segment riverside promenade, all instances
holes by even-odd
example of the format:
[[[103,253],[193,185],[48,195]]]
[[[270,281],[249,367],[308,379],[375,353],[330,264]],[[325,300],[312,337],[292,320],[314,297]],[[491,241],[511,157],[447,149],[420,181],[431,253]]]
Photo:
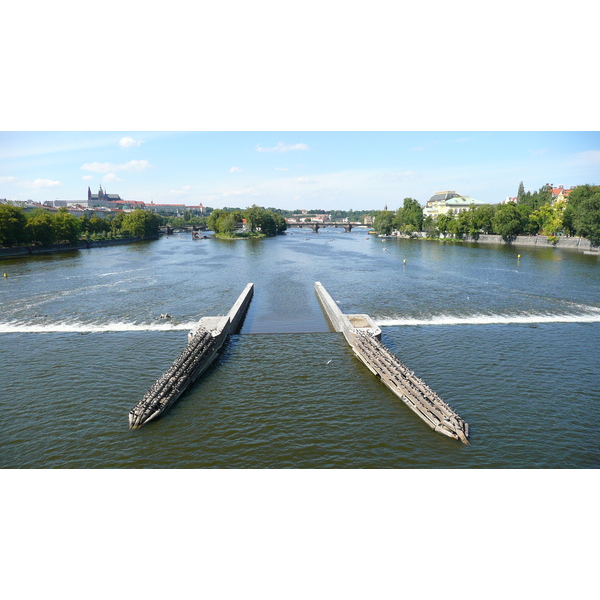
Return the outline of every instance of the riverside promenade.
[[[134,430],[159,417],[199,378],[214,361],[229,335],[238,332],[253,295],[255,285],[249,282],[227,315],[214,317],[203,317],[188,335],[188,344],[169,368],[151,387],[143,397],[129,413],[129,428]]]
[[[315,290],[326,315],[335,331],[343,333],[347,341],[356,355],[369,369],[374,374],[415,413],[436,432],[468,444],[469,426],[458,414],[392,353],[381,341],[381,330],[367,314],[344,314],[320,282],[315,282]]]

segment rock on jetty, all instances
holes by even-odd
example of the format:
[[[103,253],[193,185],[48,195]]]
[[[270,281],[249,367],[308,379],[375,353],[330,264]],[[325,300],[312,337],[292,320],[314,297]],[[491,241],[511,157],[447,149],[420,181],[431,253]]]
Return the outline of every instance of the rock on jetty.
[[[357,355],[374,374],[378,375],[381,379],[395,394],[433,429],[438,432],[468,444],[468,424],[464,421],[430,388],[398,359],[382,342],[367,333],[357,330],[353,335],[353,349]]]
[[[254,284],[249,283],[227,315],[223,317],[203,317],[188,336],[188,344],[169,368],[151,387],[140,401],[129,413],[129,429],[137,429],[164,413],[181,395],[213,362],[229,335],[238,331],[253,295]]]
[[[382,331],[367,314],[344,314],[333,300],[320,282],[315,282],[315,289],[325,313],[335,331],[342,332],[356,355],[374,374],[380,377],[382,382],[435,431],[468,444],[469,426],[458,414],[405,365],[380,341]]]

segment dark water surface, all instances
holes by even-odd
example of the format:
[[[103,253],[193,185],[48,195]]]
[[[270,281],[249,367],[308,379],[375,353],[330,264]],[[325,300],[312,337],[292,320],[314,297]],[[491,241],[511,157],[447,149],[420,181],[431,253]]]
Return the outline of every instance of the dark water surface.
[[[600,464],[600,264],[597,257],[560,250],[441,244],[414,240],[381,240],[360,230],[350,234],[334,228],[314,234],[310,229],[260,241],[192,240],[188,234],[124,247],[99,248],[59,255],[1,261],[0,269],[9,276],[0,282],[0,468],[30,468],[598,468]],[[355,358],[341,335],[330,332],[314,291],[314,282],[320,280],[345,312],[370,314],[383,328],[383,341],[471,425],[471,444],[467,446],[433,432]],[[185,346],[188,330],[201,316],[225,314],[248,282],[255,282],[255,294],[240,335],[233,336],[214,367],[160,419],[134,432],[128,430],[128,412]],[[173,314],[173,321],[159,320],[160,313]]]

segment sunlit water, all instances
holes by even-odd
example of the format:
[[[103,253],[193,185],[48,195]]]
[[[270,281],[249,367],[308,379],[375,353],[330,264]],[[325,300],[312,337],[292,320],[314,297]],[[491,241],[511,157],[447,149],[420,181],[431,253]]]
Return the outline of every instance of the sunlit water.
[[[600,410],[600,264],[597,257],[560,250],[441,244],[416,240],[382,240],[361,230],[348,234],[337,228],[314,232],[294,229],[285,236],[258,241],[193,240],[184,234],[140,244],[88,250],[59,255],[3,260],[0,269],[9,276],[0,280],[0,468],[202,468],[597,468],[600,464],[599,424]],[[314,292],[314,281],[321,281],[345,313],[369,313],[383,329],[383,341],[470,424],[471,444],[467,446],[433,432],[355,358],[341,335],[330,331]],[[128,412],[185,346],[188,331],[201,316],[225,314],[248,282],[255,282],[255,294],[240,335],[233,336],[215,365],[160,419],[132,433],[128,428]],[[168,312],[173,320],[158,318]]]

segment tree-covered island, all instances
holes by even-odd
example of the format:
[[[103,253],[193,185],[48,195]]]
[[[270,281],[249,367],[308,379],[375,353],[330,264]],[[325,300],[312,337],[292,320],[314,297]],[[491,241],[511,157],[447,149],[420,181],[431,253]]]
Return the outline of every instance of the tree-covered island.
[[[213,231],[216,237],[227,239],[248,238],[258,238],[272,236],[283,233],[288,227],[285,218],[279,213],[254,205],[243,211],[236,209],[229,210],[221,209],[213,210],[207,220],[208,229]]]

